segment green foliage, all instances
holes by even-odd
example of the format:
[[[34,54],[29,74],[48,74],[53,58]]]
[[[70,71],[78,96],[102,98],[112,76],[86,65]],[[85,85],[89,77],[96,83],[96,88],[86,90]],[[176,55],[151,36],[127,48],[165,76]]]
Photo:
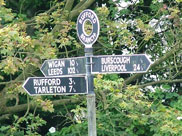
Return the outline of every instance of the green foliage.
[[[4,24],[12,22],[15,17],[16,14],[12,13],[12,10],[4,7],[1,7],[1,5],[5,5],[3,3],[5,2],[1,0],[0,3],[0,23],[1,21],[0,27],[2,23],[3,24]]]
[[[108,51],[108,49],[112,49],[112,50],[119,47],[135,47],[136,45],[136,41],[133,34],[132,33],[128,28],[127,30],[127,23],[123,21],[119,22],[115,21],[113,22],[112,20],[108,19],[109,14],[117,11],[118,10],[113,10],[109,9],[106,7],[97,8],[96,12],[100,21],[100,23],[101,33],[98,41],[105,49],[107,53]],[[115,9],[114,7],[111,9]]]
[[[176,0],[176,2],[180,3],[181,1],[182,3],[182,0]]]
[[[147,41],[151,39],[155,33],[151,26],[147,25],[142,22],[143,21],[139,19],[135,21],[137,22],[137,28],[142,32],[144,33],[144,40]]]
[[[14,115],[14,122],[11,127],[10,125],[8,126],[1,126],[0,129],[0,135],[2,134],[6,135],[4,134],[11,136],[41,136],[37,131],[39,127],[40,127],[46,124],[46,120],[45,122],[41,117],[40,119],[39,115],[36,116],[30,113],[30,114],[27,115],[29,116],[24,116],[19,118],[18,116]]]
[[[6,5],[5,4],[4,0],[0,0],[0,6]]]
[[[181,109],[177,109],[176,107],[165,106],[165,105],[158,101],[158,103],[153,102],[141,92],[137,86],[129,86],[125,89],[122,89],[123,84],[123,80],[119,79],[115,81],[106,80],[99,76],[95,80],[95,89],[97,96],[97,136],[116,136],[120,135],[125,136],[131,135],[132,136],[140,136],[144,135],[151,136],[173,135],[180,136],[182,130],[180,118],[182,114]],[[81,122],[75,122],[76,124],[64,128],[57,132],[57,135],[74,136],[80,136],[87,135],[87,120],[83,119],[82,118]],[[152,99],[160,100],[162,98],[160,93],[159,95],[159,90],[153,93]],[[79,116],[78,112],[84,108],[79,106],[78,106],[74,113]],[[180,97],[176,94],[171,93],[166,96],[167,99],[170,95],[174,95],[170,97]]]
[[[35,97],[34,99],[33,97],[35,105],[41,107],[43,111],[48,112],[46,111],[53,112],[54,112],[54,110],[53,106],[52,101],[46,99],[44,100],[40,97]]]

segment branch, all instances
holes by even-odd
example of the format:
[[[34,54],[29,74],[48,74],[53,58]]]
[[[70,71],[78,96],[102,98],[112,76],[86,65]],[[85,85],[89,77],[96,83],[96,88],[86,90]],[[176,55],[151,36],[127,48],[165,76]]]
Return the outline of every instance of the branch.
[[[74,1],[75,0],[67,0],[64,10],[66,10],[71,11]]]
[[[32,19],[25,21],[25,24],[30,25],[28,24],[33,25],[35,24],[31,24],[35,22],[35,17],[32,18]],[[50,10],[43,12],[49,14],[53,11],[59,6],[56,5],[52,7],[49,9]]]
[[[19,3],[17,1],[13,0],[7,0],[7,2],[8,2],[12,5],[18,9],[19,5]]]
[[[11,114],[7,114],[0,116],[0,121],[4,120],[9,119]]]
[[[73,9],[74,10],[80,7],[84,4],[86,0],[83,0],[79,2]]]
[[[0,82],[0,85],[5,85],[15,83],[20,83],[24,82],[24,80],[20,81],[16,81],[12,80],[10,81],[4,82]]]
[[[12,114],[23,111],[27,110],[28,104],[22,104],[20,105],[13,106],[11,107],[7,107],[3,109],[5,110],[0,110],[0,115],[8,114]],[[84,97],[80,97],[78,98],[65,99],[57,100],[52,101],[53,105],[56,106],[67,104],[78,103],[82,101],[83,101]],[[36,106],[32,101],[29,106],[30,106],[30,109],[34,109]],[[40,105],[38,108],[42,108]]]
[[[154,68],[160,64],[164,61],[166,60],[176,52],[176,54],[179,50],[180,52],[180,47],[181,46],[177,45],[176,46],[163,56],[153,63],[150,67],[150,69],[153,69]],[[124,84],[127,85],[134,81],[135,81],[139,78],[143,76],[143,75],[147,73],[138,73],[140,74],[135,74],[127,79],[125,80]]]
[[[73,20],[74,17],[78,16],[81,11],[89,7],[95,0],[86,0],[88,1],[82,0],[84,1],[79,2],[76,7],[77,7],[79,8],[75,8],[71,11],[68,10],[69,14],[68,12],[68,16],[64,17],[64,20]],[[57,33],[61,30],[63,26],[58,24],[57,26],[56,24],[52,30],[52,33],[56,35],[54,36],[57,37]],[[71,7],[68,7],[68,3],[74,4],[69,0],[68,0],[66,4],[65,9],[64,10],[66,15],[67,8],[69,8]]]
[[[142,85],[138,85],[139,88],[142,88],[153,85],[167,83],[178,83],[182,82],[182,79],[177,79],[173,80],[162,80],[148,83]]]
[[[17,82],[22,81],[29,77],[30,76],[32,76],[32,73],[36,72],[38,69],[38,68],[30,64],[25,68],[25,70],[12,82]],[[6,95],[7,90],[13,86],[9,84],[8,83],[0,93],[0,100],[1,100],[0,104],[0,108],[5,108],[7,100],[9,99],[8,96],[10,95]]]
[[[77,16],[78,16],[81,11],[90,7],[95,1],[96,0],[88,0],[79,7],[75,9],[70,12],[69,19],[71,20]]]

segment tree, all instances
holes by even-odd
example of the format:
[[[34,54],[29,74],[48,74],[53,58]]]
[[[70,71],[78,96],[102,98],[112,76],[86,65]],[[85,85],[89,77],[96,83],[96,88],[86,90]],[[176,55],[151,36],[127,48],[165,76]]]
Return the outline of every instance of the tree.
[[[145,95],[147,100],[138,96],[140,100],[149,105],[152,100],[155,103],[151,106],[146,107],[142,104],[140,108],[145,107],[143,112],[148,116],[143,122],[139,122],[142,113],[138,111],[134,114],[135,106],[131,107],[128,105],[118,102],[118,92],[112,94],[110,91],[114,87],[106,88],[100,88],[96,84],[98,100],[102,101],[103,105],[98,104],[98,112],[99,122],[105,120],[108,116],[103,117],[103,114],[109,113],[110,120],[111,125],[115,124],[111,133],[117,135],[122,130],[123,135],[143,135],[149,131],[151,135],[155,133],[162,135],[169,134],[178,135],[181,130],[179,120],[175,125],[175,117],[180,113],[181,83],[181,45],[181,14],[180,12],[181,4],[180,0],[171,1],[171,0],[160,2],[156,0],[145,1],[136,1],[128,0],[129,5],[127,8],[123,8],[119,0],[114,1],[110,0],[106,1],[88,0],[56,0],[42,1],[34,0],[30,1],[18,0],[8,0],[6,1],[0,0],[0,57],[0,112],[0,119],[2,126],[0,130],[9,134],[22,133],[21,126],[26,127],[26,135],[38,135],[38,128],[46,123],[38,115],[37,108],[58,114],[57,109],[64,107],[67,111],[60,110],[64,113],[69,115],[68,122],[74,118],[70,113],[70,110],[76,107],[75,103],[80,103],[81,107],[85,104],[80,102],[86,98],[83,96],[75,96],[69,97],[63,96],[29,97],[21,87],[25,79],[30,76],[42,76],[39,69],[42,63],[45,59],[56,58],[60,58],[84,55],[83,47],[76,36],[76,18],[83,9],[90,8],[96,12],[100,20],[101,30],[99,38],[94,46],[94,55],[113,54],[125,54],[126,52],[130,54],[145,53],[149,55],[153,62],[148,72],[140,74],[120,74],[118,78],[116,75],[105,76],[100,82],[105,82],[105,80],[114,86],[118,84],[120,78],[124,79],[122,83],[122,87],[118,86],[113,90],[121,92],[126,91],[125,96],[129,99],[137,100],[137,98],[129,97],[129,90],[137,91],[139,94],[132,95]],[[119,122],[113,122],[114,115],[125,117],[125,122],[137,121],[128,131],[126,127],[115,129],[115,125]],[[160,123],[161,119],[169,122],[169,120],[160,116],[160,113],[166,114],[171,113],[172,126]],[[38,125],[36,121],[29,124],[36,125],[35,130],[25,126],[24,122],[29,122],[35,115],[41,123]],[[109,108],[105,108],[104,102],[108,103],[109,100],[117,103]],[[8,119],[14,123],[11,129],[3,121]],[[64,128],[60,133],[72,132],[74,127]],[[120,107],[119,112],[112,113],[112,108]],[[77,107],[75,111],[71,113],[76,115],[82,108]],[[116,84],[105,79],[118,79]],[[76,123],[75,128],[83,127],[83,124]],[[141,88],[144,93],[140,94],[137,88]],[[15,114],[20,116],[19,120],[16,115],[13,119],[9,119]],[[129,84],[139,86],[133,89]],[[153,120],[153,124],[147,123],[149,120]],[[151,88],[156,93],[149,93]],[[99,132],[100,135],[105,135],[106,133]],[[129,104],[135,105],[134,100]],[[138,130],[142,126],[142,133]],[[147,113],[153,111],[154,107],[154,114]],[[178,132],[174,127],[179,127]],[[151,129],[145,129],[147,125]],[[156,103],[160,101],[160,105]],[[100,109],[104,109],[102,113]],[[72,125],[67,125],[74,126],[75,121]],[[158,128],[154,127],[158,124]],[[107,90],[102,92],[101,90]]]

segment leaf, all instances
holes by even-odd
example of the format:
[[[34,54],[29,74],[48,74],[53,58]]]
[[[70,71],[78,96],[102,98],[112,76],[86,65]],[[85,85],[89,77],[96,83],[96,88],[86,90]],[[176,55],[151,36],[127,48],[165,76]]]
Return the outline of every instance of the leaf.
[[[170,90],[171,88],[171,86],[167,84],[163,84],[165,85],[162,85],[162,88],[166,90]]]
[[[6,5],[5,4],[4,0],[0,0],[0,6]]]
[[[182,1],[182,0],[176,0],[176,2],[181,3]]]
[[[0,129],[1,132],[8,130],[10,127],[11,126],[2,126]]]
[[[18,121],[18,116],[17,115],[13,115],[13,116],[16,122],[17,119]]]
[[[0,80],[3,80],[4,78],[4,77],[0,75]]]
[[[8,35],[9,34],[10,36],[14,36],[19,34],[18,33],[17,31],[9,31]]]

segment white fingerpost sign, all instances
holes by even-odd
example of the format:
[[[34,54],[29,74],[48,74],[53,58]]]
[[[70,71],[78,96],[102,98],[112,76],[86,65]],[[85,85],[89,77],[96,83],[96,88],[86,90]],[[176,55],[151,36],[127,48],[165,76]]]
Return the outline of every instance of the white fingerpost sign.
[[[80,13],[80,14],[77,20],[77,34],[80,40],[85,46],[85,48],[91,48],[92,46],[96,41],[99,35],[100,30],[100,26],[98,18],[96,14],[92,10],[88,9],[87,9]],[[90,34],[87,34],[85,31],[85,25],[88,20],[90,22],[92,26],[92,30]]]

